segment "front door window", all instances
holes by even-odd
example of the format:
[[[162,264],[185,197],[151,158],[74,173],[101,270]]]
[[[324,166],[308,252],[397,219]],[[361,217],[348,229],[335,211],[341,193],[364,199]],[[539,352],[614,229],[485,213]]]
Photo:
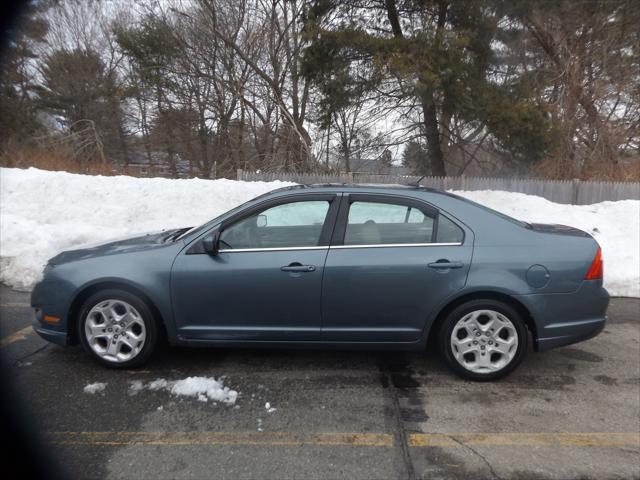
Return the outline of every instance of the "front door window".
[[[289,248],[318,246],[324,224],[329,208],[329,201],[321,200],[301,201],[283,204],[268,208],[236,222],[224,230],[220,237],[220,246],[222,250],[244,249]]]

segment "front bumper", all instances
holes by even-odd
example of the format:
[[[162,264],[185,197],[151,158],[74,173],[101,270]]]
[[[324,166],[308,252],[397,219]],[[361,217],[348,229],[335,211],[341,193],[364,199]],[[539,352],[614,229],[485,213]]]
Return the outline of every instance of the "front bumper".
[[[33,325],[34,330],[39,336],[48,341],[62,346],[67,346],[71,344],[69,336],[66,332],[62,332],[48,329],[43,326],[39,324]]]
[[[34,310],[35,321],[33,327],[34,330],[39,336],[48,341],[60,345],[65,346],[73,344],[73,340],[68,331],[67,307],[64,300],[70,296],[65,293],[65,284],[61,282],[55,281],[43,280],[35,285],[31,295],[31,305]],[[47,317],[52,317],[58,319],[56,323],[47,321]]]

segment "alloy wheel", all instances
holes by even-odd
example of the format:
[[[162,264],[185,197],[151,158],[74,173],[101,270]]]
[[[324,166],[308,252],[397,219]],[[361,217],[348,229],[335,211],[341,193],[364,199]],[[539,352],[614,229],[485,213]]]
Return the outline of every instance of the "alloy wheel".
[[[455,325],[451,333],[450,344],[453,355],[457,362],[466,369],[474,373],[486,374],[502,370],[512,361],[516,354],[518,347],[518,333],[513,323],[504,315],[495,310],[474,310],[464,315]]]
[[[131,305],[123,300],[115,299],[109,299],[98,302],[88,313],[85,323],[85,334],[88,345],[98,356],[107,361],[115,363],[126,362],[136,357],[144,347],[146,336],[146,329],[144,321],[139,312]]]

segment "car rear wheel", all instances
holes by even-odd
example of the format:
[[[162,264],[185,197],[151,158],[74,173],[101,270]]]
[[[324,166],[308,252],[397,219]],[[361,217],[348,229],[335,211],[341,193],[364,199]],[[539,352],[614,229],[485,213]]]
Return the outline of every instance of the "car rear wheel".
[[[111,368],[130,368],[142,365],[149,359],[155,349],[158,342],[158,329],[154,316],[146,303],[131,293],[121,290],[112,289],[99,292],[89,297],[82,306],[78,326],[78,335],[84,348],[98,363]]]
[[[493,300],[473,300],[457,307],[446,316],[441,328],[439,341],[441,351],[447,364],[462,378],[478,381],[487,381],[499,379],[514,370],[523,359],[527,351],[528,337],[527,329],[521,315],[513,308],[505,303]]]

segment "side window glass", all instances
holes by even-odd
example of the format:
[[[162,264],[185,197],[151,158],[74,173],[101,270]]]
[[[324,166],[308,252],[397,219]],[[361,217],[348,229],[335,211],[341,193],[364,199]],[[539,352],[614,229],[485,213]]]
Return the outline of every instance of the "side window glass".
[[[321,233],[329,208],[329,201],[302,201],[283,204],[272,207],[237,222],[228,227],[220,234],[220,249],[273,248],[288,248],[317,246],[319,242]]]
[[[344,241],[344,245],[370,245],[428,243],[432,241],[434,218],[426,214],[418,208],[396,204],[356,201],[350,205]]]
[[[445,216],[440,215],[438,220],[437,243],[461,243],[464,238],[464,234],[463,230]]]

